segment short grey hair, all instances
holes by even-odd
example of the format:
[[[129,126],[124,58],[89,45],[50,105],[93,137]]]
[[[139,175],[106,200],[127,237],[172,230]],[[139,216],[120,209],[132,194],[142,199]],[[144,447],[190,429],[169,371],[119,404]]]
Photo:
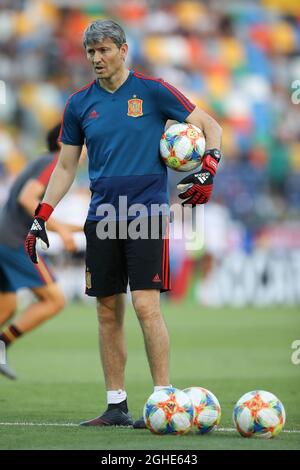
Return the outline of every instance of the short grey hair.
[[[90,44],[94,44],[102,41],[108,38],[112,40],[119,48],[126,42],[126,36],[124,31],[121,26],[117,23],[111,20],[96,20],[89,25],[86,29],[84,33],[83,40],[83,44],[85,48]]]

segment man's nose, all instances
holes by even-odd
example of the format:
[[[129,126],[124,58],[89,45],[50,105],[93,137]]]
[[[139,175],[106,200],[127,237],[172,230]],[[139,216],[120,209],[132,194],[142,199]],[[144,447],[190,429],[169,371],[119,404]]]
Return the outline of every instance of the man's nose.
[[[95,51],[94,58],[94,62],[98,62],[102,60],[102,53],[98,51]]]

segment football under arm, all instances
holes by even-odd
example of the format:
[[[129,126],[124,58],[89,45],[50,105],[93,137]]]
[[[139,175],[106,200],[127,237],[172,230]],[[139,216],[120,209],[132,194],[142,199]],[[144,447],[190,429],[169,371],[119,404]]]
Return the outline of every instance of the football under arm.
[[[217,121],[204,111],[198,107],[195,107],[191,114],[185,119],[186,122],[195,125],[203,131],[206,141],[206,149],[220,149],[221,147],[222,128],[217,122]]]

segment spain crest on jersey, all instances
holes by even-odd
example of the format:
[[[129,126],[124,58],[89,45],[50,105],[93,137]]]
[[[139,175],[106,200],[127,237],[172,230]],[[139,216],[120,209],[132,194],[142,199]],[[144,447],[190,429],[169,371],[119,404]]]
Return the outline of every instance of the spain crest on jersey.
[[[136,98],[136,96],[135,95],[132,99],[128,100],[128,111],[127,115],[133,117],[138,117],[143,115],[143,100],[141,99]]]

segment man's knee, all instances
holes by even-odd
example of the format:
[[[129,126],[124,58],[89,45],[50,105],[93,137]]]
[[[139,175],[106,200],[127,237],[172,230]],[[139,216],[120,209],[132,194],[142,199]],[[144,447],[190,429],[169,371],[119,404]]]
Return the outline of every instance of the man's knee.
[[[124,316],[124,311],[125,307],[124,304],[124,300],[121,295],[113,295],[113,296],[97,298],[97,306],[98,320],[101,325],[122,325]]]
[[[65,304],[65,298],[61,289],[56,283],[51,285],[36,289],[35,292],[41,302],[43,302],[47,307],[47,312],[49,317],[53,316],[57,314],[64,308]]]
[[[65,306],[65,298],[62,292],[59,292],[53,299],[52,301],[53,305],[54,314],[59,313]]]
[[[113,296],[103,297],[101,297],[97,298],[97,309],[100,314],[104,313],[105,314],[109,312],[113,312],[115,310],[116,306],[116,297],[114,294]]]
[[[47,305],[48,318],[49,318],[56,315],[63,310],[63,309],[65,305],[65,299],[62,293],[61,292],[57,292],[57,293],[46,300],[44,301]]]
[[[148,298],[141,295],[142,296],[138,296],[133,299],[133,305],[138,318],[141,321],[145,321],[157,318],[161,316],[160,309],[156,302],[151,301],[150,302]]]

